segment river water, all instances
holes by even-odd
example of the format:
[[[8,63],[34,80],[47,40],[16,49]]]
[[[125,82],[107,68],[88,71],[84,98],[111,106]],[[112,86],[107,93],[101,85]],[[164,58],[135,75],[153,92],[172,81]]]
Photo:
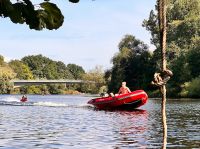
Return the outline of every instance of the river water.
[[[137,148],[141,149],[150,148],[161,148],[163,143],[162,140],[162,127],[161,106],[161,101],[158,99],[150,99],[146,105],[135,111],[100,111],[95,109],[91,106],[87,105],[87,101],[93,97],[87,96],[52,95],[44,96],[29,95],[28,97],[31,104],[21,104],[17,102],[21,96],[17,95],[0,95],[0,149],[116,149]],[[167,110],[168,138],[167,148],[176,148],[195,149],[200,148],[200,99],[169,99],[166,106]]]

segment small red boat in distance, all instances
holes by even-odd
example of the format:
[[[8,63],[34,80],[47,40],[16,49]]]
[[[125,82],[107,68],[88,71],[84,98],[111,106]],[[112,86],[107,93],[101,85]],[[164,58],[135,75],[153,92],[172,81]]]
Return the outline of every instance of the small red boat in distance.
[[[114,110],[116,109],[129,110],[137,108],[143,105],[147,102],[148,98],[148,96],[145,91],[141,90],[137,90],[127,94],[121,94],[117,96],[102,97],[93,99],[92,98],[89,102],[88,100],[88,104],[90,104],[94,105],[97,109],[104,110]]]
[[[24,94],[20,100],[20,102],[27,102],[28,100],[26,96]]]

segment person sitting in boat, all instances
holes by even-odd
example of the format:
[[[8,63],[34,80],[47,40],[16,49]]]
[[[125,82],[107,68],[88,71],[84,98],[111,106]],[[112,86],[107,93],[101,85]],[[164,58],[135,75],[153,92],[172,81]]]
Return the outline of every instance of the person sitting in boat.
[[[124,94],[131,93],[130,89],[126,86],[126,82],[122,82],[122,86],[120,88],[118,92],[118,94]]]
[[[122,85],[119,90],[117,94],[110,93],[109,95],[113,97],[116,96],[121,95],[119,94],[124,94],[131,93],[130,89],[126,86],[126,82],[122,82]]]
[[[104,97],[109,97],[109,94],[105,92],[99,94],[101,95],[99,96]]]
[[[22,102],[26,102],[27,100],[27,96],[25,95],[23,95],[20,101]]]

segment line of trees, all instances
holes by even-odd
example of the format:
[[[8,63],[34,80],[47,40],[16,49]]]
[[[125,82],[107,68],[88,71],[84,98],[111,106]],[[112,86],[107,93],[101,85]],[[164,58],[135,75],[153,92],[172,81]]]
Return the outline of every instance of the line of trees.
[[[0,55],[0,94],[14,93],[33,94],[68,94],[87,93],[91,93],[95,94],[100,92],[101,87],[105,85],[103,69],[99,66],[88,72],[86,72],[81,66],[74,64],[70,64],[66,65],[60,61],[54,61],[44,56],[40,55],[31,55],[23,57],[21,60],[13,60],[8,63],[4,62],[4,57]],[[24,80],[41,79],[74,79],[78,80],[79,79],[87,81],[94,81],[98,83],[94,84],[85,84],[79,85],[76,84],[65,87],[67,86],[61,84],[40,85],[24,86],[20,88],[17,88],[13,90],[13,86],[10,82],[10,80],[15,78],[16,79]]]
[[[200,97],[199,92],[200,94],[200,44],[200,0],[168,0],[167,13],[167,57],[168,65],[167,67],[173,71],[174,75],[168,84],[168,96],[173,97]],[[121,81],[126,81],[128,85],[132,90],[139,89],[144,89],[149,92],[149,94],[154,96],[158,96],[158,89],[150,85],[151,80],[153,79],[153,75],[160,67],[161,62],[160,55],[161,55],[159,42],[160,36],[159,32],[158,17],[156,12],[158,7],[156,4],[156,10],[151,11],[148,19],[144,20],[143,25],[151,34],[151,43],[155,45],[156,48],[154,52],[150,52],[148,46],[141,41],[137,39],[131,35],[126,35],[121,41],[118,46],[119,52],[112,58],[113,67],[105,73],[105,77],[110,91],[113,90],[115,91],[119,88]]]
[[[121,41],[119,44],[119,51],[112,59],[113,66],[112,69],[107,71],[105,77],[108,84],[108,88],[110,92],[111,91],[117,92],[119,87],[120,87],[122,81],[126,81],[128,86],[133,90],[142,89],[146,90],[150,90],[149,82],[151,82],[152,77],[155,70],[154,65],[153,59],[153,55],[154,54],[149,51],[149,47],[141,41],[135,38],[134,36],[130,35],[126,35]]]

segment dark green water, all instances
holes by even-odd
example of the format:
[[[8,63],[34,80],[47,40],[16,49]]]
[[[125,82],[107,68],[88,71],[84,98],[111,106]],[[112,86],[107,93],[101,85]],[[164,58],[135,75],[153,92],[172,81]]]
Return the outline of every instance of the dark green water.
[[[161,100],[150,99],[146,105],[135,111],[98,111],[85,103],[93,97],[75,96],[28,96],[31,103],[23,105],[15,102],[19,100],[20,96],[13,96],[5,95],[0,97],[0,149],[103,149],[114,149],[137,148],[143,149],[148,148],[161,148],[163,143],[162,140],[162,127],[161,106]],[[167,104],[168,143],[166,148],[183,148],[188,149],[192,148],[196,149],[200,147],[200,99],[183,99],[169,100],[168,98]]]

